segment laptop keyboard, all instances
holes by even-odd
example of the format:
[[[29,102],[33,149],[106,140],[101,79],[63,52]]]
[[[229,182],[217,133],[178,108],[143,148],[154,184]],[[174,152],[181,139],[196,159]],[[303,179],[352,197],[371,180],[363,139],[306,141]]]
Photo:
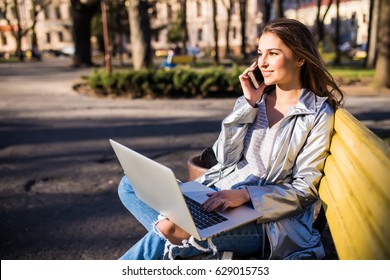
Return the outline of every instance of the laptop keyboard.
[[[221,215],[213,211],[211,212],[206,212],[202,211],[202,207],[201,204],[188,197],[184,195],[185,200],[187,204],[194,221],[197,228],[202,229],[204,229],[213,226],[222,222],[226,221],[227,219]]]

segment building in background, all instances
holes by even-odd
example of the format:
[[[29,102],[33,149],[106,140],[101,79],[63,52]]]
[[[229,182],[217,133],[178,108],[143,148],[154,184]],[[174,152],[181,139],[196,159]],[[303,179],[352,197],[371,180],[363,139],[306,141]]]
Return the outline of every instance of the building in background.
[[[370,0],[341,0],[339,8],[340,24],[340,45],[366,45],[368,38],[368,28],[369,20]],[[317,1],[309,0],[302,0],[298,1],[294,0],[284,0],[285,13],[285,17],[297,19],[313,29],[314,31],[315,27],[316,17],[318,12],[317,7]],[[326,51],[331,51],[334,46],[332,46],[332,41],[335,35],[336,7],[334,3],[330,8],[324,21],[326,37],[324,47]],[[321,16],[325,13],[328,3],[324,3],[321,7]]]
[[[41,12],[37,15],[37,22],[35,28],[37,39],[37,44],[40,50],[59,50],[69,48],[73,46],[71,31],[70,0],[51,0],[49,5],[43,8]],[[11,21],[12,25],[9,25],[6,19],[0,14],[0,53],[14,53],[16,49],[16,41],[11,32],[11,28],[17,31],[17,21],[12,9],[7,9],[7,16]],[[31,26],[33,22],[33,0],[2,0],[8,2],[9,7],[13,7],[15,2],[20,16],[22,28],[27,28]],[[22,50],[24,51],[32,49],[32,31],[22,38]]]
[[[36,28],[38,46],[41,51],[50,50],[62,50],[71,54],[73,45],[71,29],[70,0],[52,0],[48,6],[39,13]],[[206,53],[211,53],[214,46],[212,0],[187,0],[187,9],[188,45],[189,49],[199,49]],[[341,43],[360,44],[366,44],[368,35],[369,0],[341,0],[340,7],[341,29]],[[246,32],[247,52],[256,50],[260,30],[263,23],[264,1],[260,0],[247,0],[247,28]],[[298,19],[314,30],[317,12],[316,0],[284,0],[283,10],[286,17]],[[156,27],[166,25],[177,17],[180,10],[180,1],[174,0],[161,0],[157,2],[156,16],[152,18],[152,27]],[[239,54],[241,42],[241,21],[239,11],[239,0],[233,1],[229,43],[233,54]],[[12,19],[13,24],[9,26],[5,19],[0,17],[0,53],[14,53],[16,48],[16,43],[10,31],[11,28],[15,28],[15,18]],[[226,47],[227,11],[225,4],[230,1],[224,0],[217,0],[217,20],[219,36],[218,44],[223,54]],[[32,0],[16,0],[25,27],[31,24]],[[155,50],[162,50],[172,47],[167,40],[167,29],[162,29],[152,37],[152,45]],[[334,34],[336,11],[335,5],[333,3],[325,20],[327,36],[331,38]],[[31,34],[27,34],[22,40],[22,50],[31,49]],[[330,50],[335,46],[331,45],[332,40],[328,40],[324,50]],[[127,49],[131,49],[130,41],[125,39]],[[322,14],[326,8],[325,3],[321,8]],[[15,0],[2,0],[14,3]]]

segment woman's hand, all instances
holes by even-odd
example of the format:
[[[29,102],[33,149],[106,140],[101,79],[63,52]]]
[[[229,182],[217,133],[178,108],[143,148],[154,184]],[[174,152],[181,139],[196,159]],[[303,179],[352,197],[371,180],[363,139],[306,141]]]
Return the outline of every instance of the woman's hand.
[[[255,70],[257,66],[258,68],[257,62],[254,62],[251,66],[246,69],[245,70],[239,77],[240,83],[243,90],[243,93],[249,104],[253,107],[255,107],[257,102],[261,97],[264,90],[266,86],[263,82],[257,90],[253,87],[247,72]]]
[[[229,208],[232,208],[240,206],[250,200],[249,192],[245,189],[241,189],[239,190],[225,190],[211,193],[207,194],[209,197],[202,205],[203,212],[204,211],[210,212],[217,209],[224,211]]]
[[[245,188],[240,190],[225,190],[206,194],[210,197],[202,204],[202,210],[210,212],[218,208],[223,211],[229,208],[237,207],[249,201],[250,197],[248,192]],[[191,235],[168,219],[163,220],[158,222],[157,226],[162,234],[173,244],[177,245],[181,245],[183,240],[190,238]]]

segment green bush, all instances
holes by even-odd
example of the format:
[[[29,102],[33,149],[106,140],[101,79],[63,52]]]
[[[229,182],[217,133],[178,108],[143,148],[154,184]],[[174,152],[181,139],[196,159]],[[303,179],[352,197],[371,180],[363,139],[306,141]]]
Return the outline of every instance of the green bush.
[[[156,97],[166,96],[170,96],[174,95],[174,87],[172,83],[173,76],[174,72],[170,71],[167,71],[163,69],[159,69],[153,74],[152,75],[152,83],[150,84],[150,88]]]
[[[241,91],[239,83],[238,76],[242,73],[242,69],[234,65],[232,69],[228,70],[221,67],[211,67],[201,70],[196,70],[191,68],[179,67],[169,70],[160,69],[156,70],[143,70],[137,71],[133,70],[119,71],[115,71],[108,75],[104,70],[96,70],[91,73],[87,79],[89,86],[99,94],[106,95],[129,95],[135,98],[150,96],[154,98],[159,97],[194,97],[198,96],[205,97],[212,96],[239,95]]]
[[[240,74],[242,74],[245,68],[243,67],[238,67],[238,65],[237,64],[233,64],[232,71],[228,72],[227,75],[227,82],[230,88],[235,92],[241,92],[241,88],[240,83],[238,78]]]
[[[187,97],[196,96],[198,92],[198,85],[196,81],[196,78],[198,74],[193,70],[185,68],[178,68],[176,71],[175,69],[172,78],[172,80],[173,86],[175,90],[175,95],[181,97]]]
[[[90,87],[95,90],[98,94],[103,95],[116,94],[120,95],[125,88],[124,83],[124,79],[125,79],[123,74],[119,72],[115,72],[108,74],[102,70],[94,70],[87,80]]]
[[[103,86],[106,92],[111,93],[115,93],[117,90],[117,86],[118,72],[114,72],[110,74],[108,74],[105,72],[103,72],[102,76],[101,80],[102,79]]]
[[[143,70],[139,71],[133,71],[132,75],[131,76],[130,84],[131,88],[134,93],[134,97],[141,97],[146,95],[148,91],[147,85],[149,76],[148,70]]]
[[[228,96],[230,97],[242,95],[242,91],[238,77],[244,71],[245,67],[233,64],[231,68],[227,68],[210,66],[202,69],[183,67],[179,66],[171,70],[160,69],[154,70],[150,69],[137,71],[132,69],[118,71],[114,71],[109,75],[103,70],[94,70],[87,78],[87,82],[90,88],[100,95],[108,95],[129,96],[135,98],[140,98],[148,96],[154,98],[169,97],[173,98],[180,97],[190,98],[191,97],[223,97]],[[371,69],[364,69],[357,67],[328,67],[331,74],[338,80],[356,80],[373,78],[375,70]]]
[[[89,86],[93,89],[96,90],[101,90],[103,87],[103,83],[101,77],[101,75],[100,71],[94,70],[88,77],[87,81]]]

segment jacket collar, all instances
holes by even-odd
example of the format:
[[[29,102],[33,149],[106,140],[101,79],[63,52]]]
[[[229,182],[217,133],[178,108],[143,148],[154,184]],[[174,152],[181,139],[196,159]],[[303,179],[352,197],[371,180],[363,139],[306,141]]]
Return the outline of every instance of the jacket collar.
[[[297,105],[293,107],[290,113],[291,114],[314,114],[320,109],[323,104],[328,98],[326,97],[322,97],[315,95],[312,91],[308,90],[310,89],[302,88],[300,92],[300,94]],[[262,95],[262,96],[259,103],[264,102],[265,102],[265,98],[267,94],[266,93]]]
[[[302,88],[300,94],[297,105],[296,105],[292,111],[292,114],[315,114],[327,99],[327,97],[321,97],[316,95],[311,91],[305,88]]]
[[[321,97],[317,96],[312,92],[306,88],[302,88],[300,94],[297,105],[293,107],[289,115],[315,114],[320,109],[322,105],[327,99],[327,97]],[[229,124],[236,122],[241,123],[249,123],[253,122],[257,114],[258,110],[249,105],[249,103],[245,102],[243,96],[239,99],[240,103],[237,109],[225,118],[224,123]],[[265,102],[266,93],[263,94],[258,103]]]

